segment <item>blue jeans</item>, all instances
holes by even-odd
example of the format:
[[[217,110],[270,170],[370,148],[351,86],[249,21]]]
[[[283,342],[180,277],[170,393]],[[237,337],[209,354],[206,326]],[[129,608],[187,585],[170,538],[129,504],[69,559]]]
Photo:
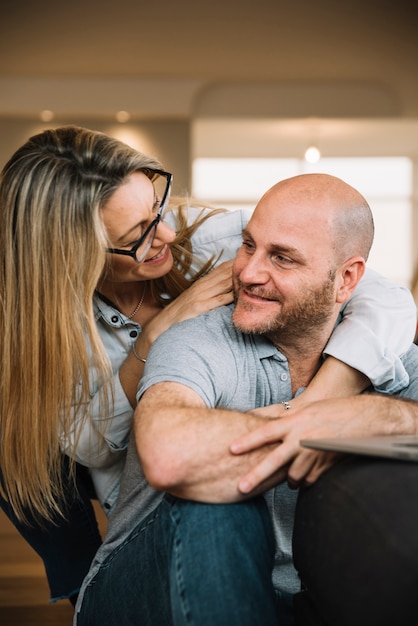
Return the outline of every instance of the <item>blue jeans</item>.
[[[29,524],[24,524],[16,518],[7,501],[0,497],[0,506],[21,535],[37,553],[43,561],[50,590],[50,601],[54,602],[61,599],[68,598],[74,602],[84,578],[88,571],[92,560],[102,541],[100,535],[93,506],[90,499],[91,493],[85,467],[77,466],[76,483],[76,491],[68,478],[68,459],[63,457],[63,480],[66,485],[65,504],[66,518],[55,516],[52,522],[44,521],[42,525],[27,511]]]
[[[275,626],[279,624],[277,601],[272,581],[275,545],[270,518],[264,499],[259,498],[246,502],[228,505],[196,503],[165,496],[157,509],[135,528],[125,542],[114,550],[103,563],[99,571],[86,590],[77,622],[78,626],[129,625],[152,626]]]

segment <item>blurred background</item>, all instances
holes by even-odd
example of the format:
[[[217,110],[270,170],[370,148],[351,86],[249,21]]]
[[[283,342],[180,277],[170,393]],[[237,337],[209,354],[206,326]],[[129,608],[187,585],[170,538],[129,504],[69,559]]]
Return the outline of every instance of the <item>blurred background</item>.
[[[204,3],[188,0],[160,0],[148,4],[139,0],[74,0],[64,4],[51,0],[3,0],[0,9],[0,167],[29,136],[46,128],[72,123],[106,132],[158,158],[174,176],[174,193],[190,194],[218,206],[254,206],[264,191],[276,181],[302,172],[323,171],[339,176],[364,193],[372,208],[376,225],[376,238],[368,264],[395,281],[410,287],[418,301],[418,52],[417,21],[412,3],[401,0],[353,0],[341,4],[331,0],[217,0]]]

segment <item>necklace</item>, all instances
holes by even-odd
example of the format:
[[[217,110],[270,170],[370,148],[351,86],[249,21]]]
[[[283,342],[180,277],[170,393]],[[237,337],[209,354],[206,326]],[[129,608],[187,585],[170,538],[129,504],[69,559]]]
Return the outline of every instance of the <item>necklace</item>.
[[[143,303],[146,291],[147,283],[145,283],[144,289],[141,297],[136,307],[133,312],[129,315],[127,315],[128,320],[129,319],[132,319],[138,311],[142,305]]]

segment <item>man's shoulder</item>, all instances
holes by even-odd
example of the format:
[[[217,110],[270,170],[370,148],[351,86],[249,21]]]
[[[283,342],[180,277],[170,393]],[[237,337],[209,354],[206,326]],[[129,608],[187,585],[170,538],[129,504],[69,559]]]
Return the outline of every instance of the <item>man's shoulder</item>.
[[[236,332],[233,325],[232,320],[233,304],[221,306],[201,314],[199,316],[181,321],[171,327],[167,332],[171,332],[172,335],[189,333],[197,339],[207,335],[214,339],[226,330],[229,334],[232,329]]]
[[[277,357],[278,351],[266,336],[243,333],[235,327],[232,319],[234,304],[230,304],[213,309],[196,317],[185,320],[174,325],[162,334],[155,342],[161,348],[163,343],[165,349],[184,352],[193,351],[203,354],[222,354],[222,359],[226,354],[232,358],[246,359],[250,361],[273,357]],[[283,356],[278,360],[283,360]]]
[[[194,353],[213,357],[222,354],[223,359],[227,353],[228,356],[245,354],[249,347],[259,342],[251,340],[249,335],[244,335],[233,325],[232,316],[234,305],[222,306],[192,318],[176,323],[158,337],[153,346],[153,351],[156,350],[184,355]],[[256,350],[253,346],[249,352]]]

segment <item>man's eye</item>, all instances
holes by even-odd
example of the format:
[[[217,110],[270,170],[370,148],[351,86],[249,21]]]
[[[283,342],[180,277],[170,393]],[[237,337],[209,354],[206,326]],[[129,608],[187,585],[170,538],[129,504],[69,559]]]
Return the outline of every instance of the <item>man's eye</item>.
[[[288,257],[283,256],[279,254],[275,254],[273,258],[274,258],[276,262],[282,265],[288,265],[293,264],[293,260]]]

